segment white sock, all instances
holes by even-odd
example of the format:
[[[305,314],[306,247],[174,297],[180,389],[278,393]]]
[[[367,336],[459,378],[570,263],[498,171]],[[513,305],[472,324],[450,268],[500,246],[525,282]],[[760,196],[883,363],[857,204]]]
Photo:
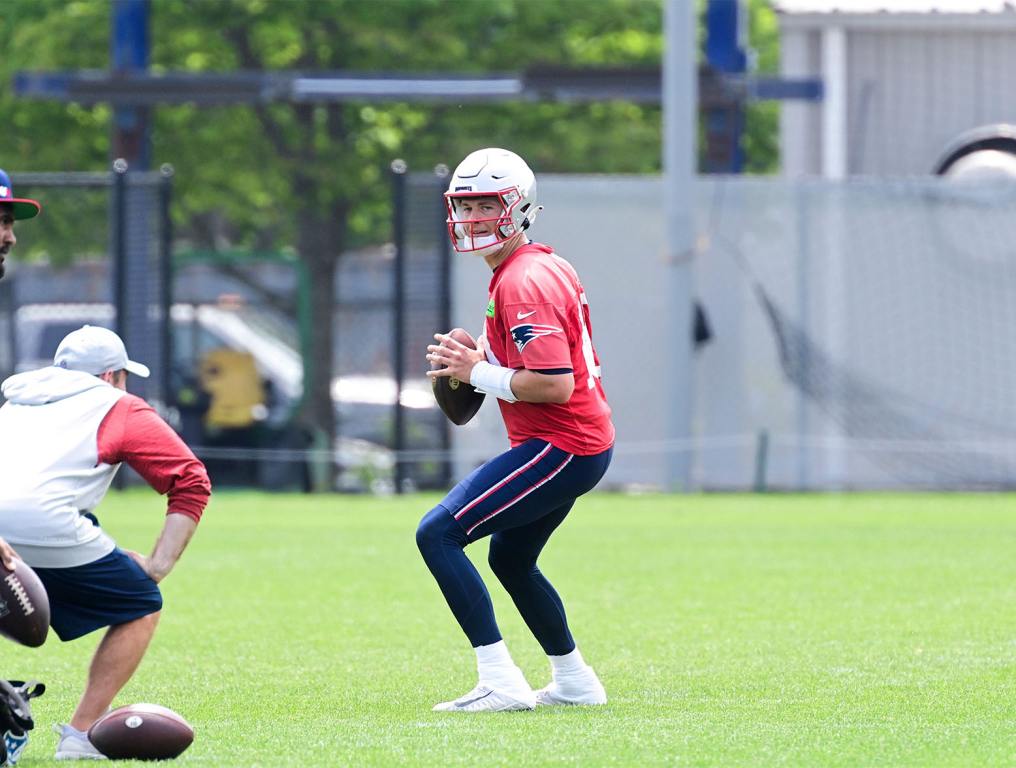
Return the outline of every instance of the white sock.
[[[474,647],[477,657],[478,676],[481,682],[500,688],[515,688],[521,685],[527,685],[521,672],[514,662],[503,640],[490,645]]]
[[[587,666],[577,646],[573,651],[567,654],[558,656],[552,655],[548,655],[552,668],[552,673],[555,678],[562,676],[567,676],[582,672],[587,668]]]
[[[503,640],[490,645],[480,646],[474,648],[477,657],[478,667],[482,668],[488,666],[514,666],[514,662]]]

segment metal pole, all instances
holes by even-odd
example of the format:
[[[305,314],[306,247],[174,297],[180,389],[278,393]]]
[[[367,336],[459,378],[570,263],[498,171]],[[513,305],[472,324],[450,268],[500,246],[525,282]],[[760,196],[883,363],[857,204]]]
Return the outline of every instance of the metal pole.
[[[846,176],[848,167],[847,148],[847,37],[844,27],[832,26],[823,29],[821,39],[821,65],[826,98],[822,101],[822,155],[821,160],[823,178],[839,180]]]
[[[394,442],[395,458],[394,471],[395,493],[402,494],[405,472],[403,456],[406,447],[404,410],[401,404],[402,387],[405,376],[405,295],[406,241],[405,232],[407,164],[398,158],[391,163],[393,190],[393,231],[395,250],[395,260],[393,270],[393,348],[394,352],[393,375],[395,385],[394,420]]]
[[[110,55],[113,72],[117,74],[143,73],[148,71],[150,54],[149,36],[150,0],[113,0],[111,22]],[[124,157],[136,170],[148,170],[150,166],[150,146],[149,118],[150,106],[128,106],[114,103],[112,149],[115,157]]]
[[[769,431],[764,429],[758,433],[756,443],[755,470],[754,475],[753,490],[757,493],[762,493],[768,490],[767,480],[769,452]]]
[[[810,277],[808,266],[811,243],[811,224],[813,213],[810,209],[810,201],[814,191],[800,183],[795,186],[795,204],[794,209],[797,222],[797,247],[795,264],[797,289],[796,294],[799,327],[807,329],[812,327],[810,286]],[[808,395],[799,387],[796,398],[797,462],[797,490],[803,491],[809,489],[811,482],[812,448],[808,443],[811,426],[809,410],[810,406]],[[812,363],[809,345],[803,345],[804,360],[803,365],[806,376],[810,376]]]
[[[822,313],[828,353],[837,362],[847,362],[847,287],[844,246],[846,229],[845,206],[848,202],[847,189],[842,183],[848,174],[848,137],[847,133],[848,101],[847,87],[848,59],[847,32],[841,25],[823,28],[821,39],[821,65],[826,97],[822,103],[822,175],[832,183],[823,185],[820,199],[824,204],[825,217],[821,233],[823,241],[819,263],[820,287],[824,292]],[[845,403],[838,398],[832,404],[833,412],[825,448],[825,469],[824,488],[841,489],[847,481],[849,466],[847,435],[839,425],[845,423]]]
[[[113,268],[113,299],[116,313],[115,328],[116,332],[128,345],[126,307],[127,309],[127,258],[126,235],[126,209],[128,164],[122,157],[113,162],[113,181],[112,194],[113,224],[111,228]],[[126,488],[126,472],[118,472],[113,485],[119,490]]]
[[[128,342],[126,310],[127,304],[127,259],[126,236],[126,178],[128,170],[128,164],[122,157],[113,162],[114,179],[113,191],[113,217],[112,237],[113,275],[114,280],[113,295],[116,312],[116,331],[124,341]]]
[[[669,302],[670,347],[665,353],[669,366],[667,384],[671,393],[666,438],[683,443],[691,437],[693,398],[693,359],[692,355],[694,222],[693,215],[697,122],[696,4],[683,0],[668,0],[665,13],[666,47],[664,62],[664,211],[666,223]],[[668,455],[665,485],[674,491],[690,489],[692,459],[691,450],[676,448]]]
[[[717,72],[743,77],[747,70],[747,9],[744,0],[709,0],[706,10],[706,56],[710,67]],[[711,173],[742,173],[744,165],[744,154],[742,143],[745,126],[745,114],[744,103],[745,95],[725,105],[714,105],[703,111],[706,122],[704,132],[707,145],[705,171]],[[719,147],[709,146],[719,143]],[[724,160],[719,163],[719,155]]]
[[[174,169],[170,164],[163,164],[160,169],[161,178],[159,191],[160,201],[160,247],[158,263],[160,275],[160,333],[161,337],[160,350],[160,399],[167,404],[175,400],[171,388],[170,373],[173,357],[172,305],[174,293],[173,287],[172,243],[173,233],[170,215],[171,211],[172,184]]]
[[[450,173],[448,167],[442,164],[434,168],[436,188],[438,193],[435,198],[437,208],[435,221],[438,226],[437,241],[440,257],[440,286],[439,327],[443,333],[451,329],[453,312],[452,303],[452,257],[446,222],[447,214],[443,194]],[[442,487],[450,487],[453,474],[453,462],[451,454],[452,444],[452,434],[450,422],[439,413],[440,425],[441,448],[445,457],[442,462],[441,481]]]

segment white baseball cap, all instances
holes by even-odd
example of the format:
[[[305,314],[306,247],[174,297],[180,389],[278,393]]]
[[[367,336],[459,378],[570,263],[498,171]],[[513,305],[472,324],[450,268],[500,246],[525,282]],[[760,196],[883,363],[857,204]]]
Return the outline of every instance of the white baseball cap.
[[[54,365],[64,368],[98,375],[108,371],[126,370],[130,373],[145,378],[149,377],[150,371],[148,367],[128,359],[124,343],[120,337],[112,331],[98,326],[84,325],[83,327],[68,334],[59,344],[54,357]]]

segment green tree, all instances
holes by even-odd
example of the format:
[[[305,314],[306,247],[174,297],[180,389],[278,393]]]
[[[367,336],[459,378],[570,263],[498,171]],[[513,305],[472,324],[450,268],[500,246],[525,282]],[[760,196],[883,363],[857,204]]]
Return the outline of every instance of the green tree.
[[[779,106],[777,102],[768,101],[749,104],[746,111],[746,124],[743,144],[746,160],[746,172],[751,173],[775,173],[779,166],[778,132]],[[769,0],[749,0],[749,44],[756,56],[755,69],[757,73],[773,76],[779,73],[779,33],[778,20]]]
[[[12,174],[16,185],[18,172],[50,170],[104,170],[108,168],[110,107],[104,105],[86,108],[75,104],[20,99],[13,94],[12,77],[18,70],[94,69],[108,66],[109,14],[107,3],[49,1],[0,3],[0,50],[5,51],[0,63],[0,112],[5,118],[4,142],[0,157],[0,166]],[[105,205],[102,195],[82,191],[77,195],[47,196],[44,190],[40,197],[47,214],[18,229],[19,244],[14,257],[49,256],[55,264],[66,263],[81,255],[105,253],[108,244]],[[16,186],[17,192],[37,192]]]

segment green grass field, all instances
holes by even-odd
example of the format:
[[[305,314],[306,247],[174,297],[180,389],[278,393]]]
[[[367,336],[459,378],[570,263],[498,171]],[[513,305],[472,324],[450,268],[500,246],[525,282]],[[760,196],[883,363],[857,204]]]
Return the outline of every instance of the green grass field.
[[[691,765],[696,766],[1016,766],[1016,498],[1000,495],[722,496],[593,495],[581,501],[545,551],[541,564],[564,597],[576,640],[605,683],[611,702],[604,708],[473,715],[432,713],[431,704],[466,692],[475,682],[474,656],[415,549],[415,524],[437,497],[377,498],[217,493],[191,546],[164,585],[166,604],[160,629],[140,670],[115,704],[149,701],[172,707],[196,726],[196,740],[179,764],[219,766]],[[55,765],[52,723],[67,720],[79,693],[98,634],[64,645],[52,637],[41,650],[1,645],[4,676],[39,678],[50,688],[34,707],[38,723],[21,766]],[[109,495],[99,517],[122,545],[148,551],[160,524],[164,500],[144,490]],[[488,580],[506,641],[535,688],[550,678],[546,660],[487,568],[484,542],[468,549]]]

